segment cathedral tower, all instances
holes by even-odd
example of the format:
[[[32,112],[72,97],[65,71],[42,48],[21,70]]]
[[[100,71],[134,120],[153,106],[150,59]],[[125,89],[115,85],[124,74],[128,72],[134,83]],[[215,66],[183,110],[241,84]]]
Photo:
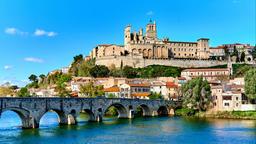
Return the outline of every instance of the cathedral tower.
[[[125,28],[124,33],[124,45],[126,45],[131,42],[131,25],[129,25]]]
[[[155,20],[153,23],[152,20],[149,20],[151,21],[147,24],[146,29],[146,38],[151,39],[157,39],[157,35],[156,24]]]

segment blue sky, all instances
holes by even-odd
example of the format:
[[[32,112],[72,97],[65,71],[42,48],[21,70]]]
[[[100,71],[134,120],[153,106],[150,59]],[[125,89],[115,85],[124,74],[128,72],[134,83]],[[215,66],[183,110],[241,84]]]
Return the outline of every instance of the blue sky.
[[[42,73],[46,74],[50,71],[70,64],[74,55],[81,54],[87,55],[92,48],[101,43],[110,43],[123,44],[123,29],[128,24],[132,24],[133,30],[137,30],[141,27],[145,27],[150,18],[157,21],[158,38],[168,37],[172,40],[179,41],[194,41],[201,37],[205,37],[210,38],[210,46],[216,46],[222,44],[239,42],[255,45],[256,41],[256,19],[256,8],[255,0],[140,0],[131,0],[127,1],[113,0],[102,1],[66,0],[49,0],[37,1],[25,0],[21,1],[17,0],[0,0],[0,83],[10,81],[16,84],[23,85],[29,75],[33,73],[38,75]]]

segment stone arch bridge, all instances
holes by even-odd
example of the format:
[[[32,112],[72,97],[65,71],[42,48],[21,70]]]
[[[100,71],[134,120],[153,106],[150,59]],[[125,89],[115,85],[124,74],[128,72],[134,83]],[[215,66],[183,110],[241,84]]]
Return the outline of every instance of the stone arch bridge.
[[[85,112],[89,114],[89,121],[101,121],[105,113],[109,107],[113,106],[117,109],[118,113],[118,118],[133,118],[134,112],[139,106],[143,112],[143,116],[173,115],[176,108],[180,106],[180,102],[169,101],[161,100],[148,100],[136,99],[102,98],[0,98],[0,117],[3,112],[8,110],[13,111],[17,113],[21,119],[22,123],[22,128],[38,128],[40,121],[44,114],[50,111],[55,111],[58,115],[60,124],[76,124],[76,118],[81,112]]]

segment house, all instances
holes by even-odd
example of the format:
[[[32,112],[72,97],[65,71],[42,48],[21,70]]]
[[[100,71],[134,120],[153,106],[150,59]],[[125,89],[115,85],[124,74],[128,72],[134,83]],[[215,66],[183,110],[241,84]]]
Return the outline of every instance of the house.
[[[121,84],[120,86],[120,90],[121,98],[134,98],[145,99],[149,99],[150,93],[150,84],[144,83],[127,83],[125,84]]]
[[[74,92],[79,92],[80,90],[79,89],[81,85],[87,84],[91,82],[93,82],[93,78],[91,77],[73,77],[70,84],[71,84],[71,91]]]
[[[186,69],[181,72],[181,77],[186,77],[184,78],[192,79],[197,77],[201,77],[200,76],[209,81],[215,80],[219,79],[219,78],[224,76],[225,77],[229,77],[230,75],[230,70],[227,68],[207,68],[203,69]]]
[[[168,99],[167,94],[166,83],[161,81],[154,81],[150,82],[150,91],[154,93],[160,94],[166,99]]]
[[[105,97],[109,98],[107,97],[114,98],[119,98],[120,96],[120,88],[116,86],[112,86],[114,87],[104,88],[105,96]]]
[[[167,95],[167,99],[176,100],[180,99],[179,98],[178,91],[178,85],[173,82],[166,82]]]

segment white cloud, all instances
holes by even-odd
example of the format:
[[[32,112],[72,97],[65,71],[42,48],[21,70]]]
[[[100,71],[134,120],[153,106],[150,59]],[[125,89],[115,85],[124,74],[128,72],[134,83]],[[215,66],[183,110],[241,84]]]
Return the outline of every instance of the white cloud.
[[[4,68],[5,70],[9,70],[13,68],[11,65],[5,65]]]
[[[154,14],[154,12],[153,11],[149,11],[145,14],[149,16],[155,15]]]
[[[18,29],[13,27],[10,27],[5,29],[5,33],[11,35],[27,35],[28,33],[29,32],[24,32]]]
[[[40,63],[43,63],[45,61],[43,59],[32,57],[27,57],[23,59],[28,62]]]
[[[34,33],[35,36],[45,36],[52,37],[57,35],[57,33],[52,31],[48,32],[42,29],[36,29]]]

